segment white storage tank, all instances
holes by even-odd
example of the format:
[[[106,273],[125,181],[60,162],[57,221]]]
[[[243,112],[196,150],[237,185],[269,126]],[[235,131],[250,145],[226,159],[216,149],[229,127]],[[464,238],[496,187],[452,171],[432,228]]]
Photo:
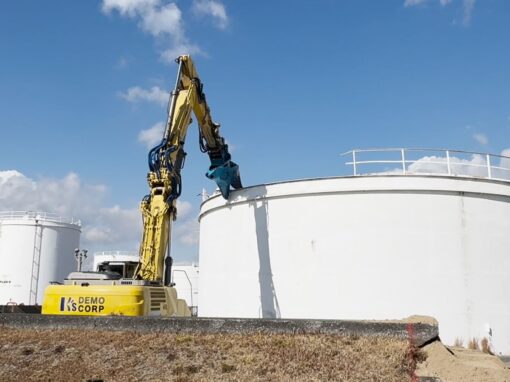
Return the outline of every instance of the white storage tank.
[[[438,319],[441,339],[449,345],[460,339],[466,344],[473,338],[487,338],[496,352],[510,355],[510,181],[494,178],[495,170],[504,175],[500,160],[486,163],[485,173],[474,176],[457,173],[450,151],[446,156],[448,163],[436,158],[430,162],[444,163],[433,172],[430,163],[425,173],[412,161],[403,158],[403,167],[380,174],[301,180],[249,187],[232,193],[228,202],[216,195],[202,203],[200,217],[200,316],[221,317],[312,318],[323,319],[394,319],[417,315],[429,315]],[[360,162],[354,159],[355,174],[359,174]],[[477,172],[485,164],[476,163]]]
[[[0,305],[12,304],[41,305],[45,287],[53,281],[61,281],[72,271],[76,269],[76,260],[74,256],[74,250],[79,247],[81,225],[79,221],[63,218],[57,215],[43,212],[0,212]]]

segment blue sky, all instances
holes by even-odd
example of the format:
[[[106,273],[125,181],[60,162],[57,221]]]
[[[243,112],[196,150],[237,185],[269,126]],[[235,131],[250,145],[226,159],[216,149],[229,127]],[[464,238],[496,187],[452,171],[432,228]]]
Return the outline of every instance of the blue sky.
[[[231,145],[233,158],[240,166],[245,186],[295,178],[342,175],[348,171],[339,154],[353,148],[382,147],[434,147],[500,153],[510,147],[510,2],[503,0],[323,0],[289,1],[149,0],[59,1],[43,2],[18,0],[0,4],[0,172],[0,209],[46,209],[83,219],[82,244],[93,250],[136,250],[141,223],[137,207],[140,199],[146,194],[147,144],[139,135],[166,119],[166,94],[174,82],[177,67],[170,59],[181,53],[192,53],[203,82],[214,120],[222,124],[222,132]],[[198,151],[196,124],[189,128],[180,219],[175,228],[173,255],[178,260],[197,259],[197,219],[202,187],[212,193],[214,186],[205,176],[209,159]],[[157,127],[144,135],[153,139]]]

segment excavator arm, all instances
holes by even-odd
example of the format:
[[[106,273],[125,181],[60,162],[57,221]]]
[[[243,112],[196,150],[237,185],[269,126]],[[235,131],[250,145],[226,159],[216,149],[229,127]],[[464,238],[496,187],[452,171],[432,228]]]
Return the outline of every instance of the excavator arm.
[[[233,162],[224,139],[219,133],[220,125],[213,122],[200,79],[190,56],[184,55],[175,60],[179,66],[175,87],[171,94],[165,130],[161,142],[150,150],[148,157],[149,163],[149,171],[147,176],[150,192],[141,202],[141,209],[143,220],[143,234],[140,249],[140,264],[135,273],[135,279],[154,281],[162,281],[164,268],[166,250],[170,247],[171,224],[177,217],[176,201],[182,192],[181,172],[186,156],[184,145],[188,128],[192,121],[191,114],[195,115],[199,128],[200,146],[201,152],[208,153],[211,163],[206,176],[216,182],[224,198],[228,199],[231,187],[237,189],[242,187],[238,166]]]

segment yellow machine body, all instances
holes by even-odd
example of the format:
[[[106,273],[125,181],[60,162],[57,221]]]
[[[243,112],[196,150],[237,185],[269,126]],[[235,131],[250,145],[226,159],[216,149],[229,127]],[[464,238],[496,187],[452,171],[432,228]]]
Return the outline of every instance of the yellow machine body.
[[[42,314],[88,316],[92,315],[97,316],[119,315],[128,316],[191,316],[191,313],[185,301],[177,298],[176,290],[172,287],[132,285],[51,285],[46,288],[42,309]]]

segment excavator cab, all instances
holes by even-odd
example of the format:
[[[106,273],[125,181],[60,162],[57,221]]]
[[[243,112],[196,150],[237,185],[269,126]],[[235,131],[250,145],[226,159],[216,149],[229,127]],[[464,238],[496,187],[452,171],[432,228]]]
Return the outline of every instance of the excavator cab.
[[[117,273],[122,278],[130,279],[134,277],[135,271],[139,263],[138,262],[116,261],[104,261],[106,262],[99,263],[96,270],[98,272],[106,272]]]

